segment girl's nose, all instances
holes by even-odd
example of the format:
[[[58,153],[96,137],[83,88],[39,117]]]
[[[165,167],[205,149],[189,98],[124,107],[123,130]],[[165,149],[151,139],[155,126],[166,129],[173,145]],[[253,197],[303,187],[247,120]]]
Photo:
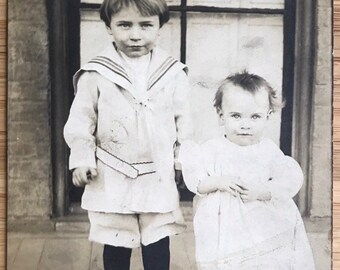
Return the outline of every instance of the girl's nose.
[[[243,120],[241,123],[241,129],[244,130],[249,130],[250,128],[250,122],[246,120]]]

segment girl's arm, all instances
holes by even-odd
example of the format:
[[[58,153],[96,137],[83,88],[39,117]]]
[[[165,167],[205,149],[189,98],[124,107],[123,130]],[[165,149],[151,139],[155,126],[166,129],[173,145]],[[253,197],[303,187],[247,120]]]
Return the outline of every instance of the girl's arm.
[[[188,189],[192,192],[196,194],[200,194],[198,190],[198,186],[201,180],[207,176],[207,172],[204,166],[201,150],[200,146],[192,141],[188,140],[182,143],[179,153],[178,161],[181,163],[181,167],[184,181]]]
[[[288,200],[295,196],[301,188],[303,181],[303,174],[300,166],[293,158],[284,155],[284,153],[271,141],[267,139],[265,146],[267,151],[266,155],[271,156],[270,173],[270,178],[253,185],[240,183],[244,189],[241,193],[241,198],[245,201],[260,200],[264,201],[275,200]]]
[[[232,195],[237,196],[237,192],[242,192],[242,188],[235,183],[237,181],[236,177],[225,175],[221,175],[223,176],[207,176],[201,181],[199,181],[197,189],[200,194],[206,194],[218,191],[227,192],[231,193]]]
[[[219,191],[228,192],[236,196],[236,192],[241,192],[242,190],[236,183],[236,177],[232,176],[225,175],[219,176],[210,176],[206,168],[206,163],[210,156],[208,152],[202,151],[201,147],[197,144],[192,141],[186,141],[182,144],[179,156],[179,162],[181,162],[184,181],[189,190],[194,193],[200,195],[207,194],[213,192]]]
[[[272,178],[264,184],[271,193],[272,200],[287,200],[293,197],[297,194],[301,187],[303,183],[304,176],[301,168],[299,164],[292,158],[288,156],[284,156],[275,161],[273,165],[272,174]]]
[[[69,161],[69,169],[79,168],[81,167],[96,168],[95,149],[96,151],[96,140],[94,135],[97,124],[97,103],[98,99],[97,80],[97,72],[84,72],[80,77],[77,86],[78,91],[77,92],[71,107],[69,117],[64,128],[64,138],[71,150]]]

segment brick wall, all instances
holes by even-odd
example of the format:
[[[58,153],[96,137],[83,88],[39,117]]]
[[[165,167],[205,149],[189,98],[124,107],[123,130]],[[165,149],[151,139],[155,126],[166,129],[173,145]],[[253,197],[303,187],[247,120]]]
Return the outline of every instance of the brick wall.
[[[50,154],[49,75],[48,29],[45,0],[10,0],[8,4],[8,43],[8,151],[8,219],[48,219],[51,212],[51,169]]]
[[[331,144],[332,140],[331,136],[332,116],[332,61],[331,54],[332,34],[331,30],[332,20],[331,0],[319,0],[317,4],[316,31],[315,66],[315,78],[313,102],[312,121],[312,142],[311,149],[312,157],[310,165],[311,175],[311,206],[310,211],[311,217],[320,217],[331,216],[331,193],[332,181]]]
[[[50,129],[48,40],[48,27],[45,0],[10,0],[8,9],[9,29],[8,59],[9,63],[8,80],[8,156],[9,163],[8,172],[8,215],[10,219],[25,219],[44,218],[48,219],[52,209],[51,174]],[[317,9],[316,46],[315,50],[316,58],[315,81],[314,90],[312,120],[313,128],[311,150],[312,156],[310,169],[311,173],[311,207],[310,212],[312,217],[322,217],[331,215],[331,96],[331,56],[330,52],[331,36],[331,0],[319,0]]]

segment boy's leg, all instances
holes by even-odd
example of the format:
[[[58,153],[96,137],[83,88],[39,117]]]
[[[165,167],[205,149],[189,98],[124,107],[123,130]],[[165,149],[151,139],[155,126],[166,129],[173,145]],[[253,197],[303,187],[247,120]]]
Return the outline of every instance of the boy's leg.
[[[129,248],[110,246],[112,245],[104,245],[103,255],[103,259],[104,269],[107,270],[129,270],[130,268],[130,260],[132,251],[133,250]]]
[[[154,243],[152,243],[146,246],[142,245],[142,253],[144,270],[169,270],[170,268],[170,256],[169,241],[169,237],[166,237]]]

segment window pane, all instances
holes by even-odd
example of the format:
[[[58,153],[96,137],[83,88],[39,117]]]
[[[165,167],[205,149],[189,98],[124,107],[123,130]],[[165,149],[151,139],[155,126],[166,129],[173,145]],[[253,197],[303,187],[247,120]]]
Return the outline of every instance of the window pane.
[[[160,34],[158,41],[158,45],[163,49],[165,50],[172,56],[179,60],[180,58],[180,42],[181,38],[180,21],[180,14],[177,12],[171,12],[170,15],[170,21],[164,25],[161,29]]]
[[[104,1],[102,0],[81,0],[81,3],[95,3],[100,4]],[[168,0],[166,1],[168,5],[180,5],[180,0]]]
[[[250,72],[255,73],[267,79],[272,86],[281,94],[282,82],[283,50],[283,19],[281,15],[252,15],[218,14],[190,13],[188,17],[187,42],[187,64],[189,67],[189,72],[193,87],[194,94],[193,101],[194,118],[196,129],[196,139],[203,141],[210,137],[218,135],[219,133],[216,114],[212,105],[214,96],[219,82],[229,74],[246,69]],[[269,137],[279,143],[280,128],[280,113],[276,113],[272,119],[275,128],[271,128],[267,133]]]
[[[106,47],[112,40],[112,36],[108,34],[104,23],[100,19],[98,11],[82,10],[81,13],[80,38],[80,60],[82,65],[90,60],[94,56]],[[160,32],[160,36],[158,42],[159,45],[173,56],[180,60],[180,18],[179,14],[171,13],[171,18],[169,22],[163,26]]]
[[[222,7],[241,8],[266,8],[279,9],[283,9],[284,7],[284,0],[188,0],[188,5],[202,5],[211,6]]]
[[[79,2],[84,3],[95,3],[100,4],[104,1],[102,0],[82,0]]]
[[[168,0],[166,1],[169,6],[176,5],[180,5],[181,4],[181,0]]]
[[[112,41],[112,37],[108,33],[105,26],[104,22],[100,20],[98,11],[85,10],[80,13],[81,17],[80,34],[80,61],[82,65],[90,60],[94,56],[105,48]]]

